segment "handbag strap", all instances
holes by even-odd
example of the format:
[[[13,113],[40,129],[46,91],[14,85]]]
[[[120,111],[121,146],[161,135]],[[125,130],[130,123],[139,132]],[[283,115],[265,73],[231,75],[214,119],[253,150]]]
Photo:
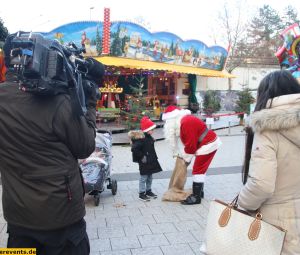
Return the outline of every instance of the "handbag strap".
[[[227,226],[231,217],[232,217],[232,210],[234,210],[241,213],[241,211],[237,209],[238,207],[237,203],[239,194],[237,195],[232,202],[226,205],[221,214],[218,220],[218,225],[223,228]],[[248,238],[253,241],[254,240],[256,240],[259,236],[259,235],[261,228],[262,214],[259,212],[257,212],[248,230]]]
[[[238,207],[238,203],[237,205],[238,201],[239,194],[238,194],[229,205],[234,208],[237,208]]]
[[[283,133],[279,132],[279,134],[285,138],[287,140],[293,144],[300,149],[300,146],[298,145],[293,141],[285,135]]]

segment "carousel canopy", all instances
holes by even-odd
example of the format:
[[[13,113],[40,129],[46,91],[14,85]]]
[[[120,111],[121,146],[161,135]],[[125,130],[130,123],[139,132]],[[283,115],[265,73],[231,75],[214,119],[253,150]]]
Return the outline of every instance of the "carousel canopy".
[[[98,61],[99,61],[105,65],[112,66],[128,68],[132,69],[153,70],[159,70],[163,71],[180,73],[193,74],[203,76],[213,77],[226,78],[233,78],[237,77],[225,71],[219,71],[206,69],[202,68],[186,66],[163,63],[148,61],[139,60],[126,58],[122,58],[107,56],[103,56],[101,57],[93,57]]]

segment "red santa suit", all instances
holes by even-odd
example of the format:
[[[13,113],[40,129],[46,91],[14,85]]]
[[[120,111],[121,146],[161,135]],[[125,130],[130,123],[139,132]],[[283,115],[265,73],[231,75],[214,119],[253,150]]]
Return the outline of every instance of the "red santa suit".
[[[181,121],[180,130],[180,138],[184,146],[184,152],[182,156],[186,162],[190,162],[193,156],[196,155],[195,161],[193,167],[193,173],[194,181],[199,182],[204,182],[204,176],[215,154],[221,143],[215,132],[211,130],[208,130],[206,125],[203,121],[196,117],[192,115],[187,115],[182,117]]]
[[[203,185],[205,181],[205,174],[217,150],[221,146],[221,141],[213,130],[209,130],[204,122],[197,117],[192,115],[189,110],[182,110],[175,106],[168,106],[161,118],[166,121],[164,129],[166,138],[171,142],[171,147],[173,147],[173,154],[181,156],[189,164],[195,155],[195,159],[192,173],[193,175],[193,193],[201,193],[201,197],[203,197]],[[177,138],[180,138],[183,146],[183,152],[178,153]],[[195,203],[187,203],[191,205]],[[194,189],[194,186],[199,188]]]

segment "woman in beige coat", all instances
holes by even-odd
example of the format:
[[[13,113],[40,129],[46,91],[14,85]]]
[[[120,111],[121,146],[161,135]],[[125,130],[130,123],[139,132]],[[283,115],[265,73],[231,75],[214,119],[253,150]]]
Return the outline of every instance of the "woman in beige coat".
[[[288,71],[275,71],[266,76],[261,82],[259,87],[256,108],[250,119],[250,132],[248,132],[246,147],[246,154],[244,168],[244,186],[240,193],[238,201],[239,205],[245,209],[253,211],[259,208],[265,221],[288,230],[283,248],[282,254],[287,255],[293,255],[300,254],[300,141],[300,86]]]

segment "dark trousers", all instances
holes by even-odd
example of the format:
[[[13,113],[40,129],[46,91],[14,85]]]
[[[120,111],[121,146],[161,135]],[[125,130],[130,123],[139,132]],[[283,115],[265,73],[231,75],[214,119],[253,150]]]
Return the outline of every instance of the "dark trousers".
[[[85,221],[81,220],[80,222],[74,224],[63,229],[51,231],[47,231],[31,230],[15,226],[8,224],[8,234],[9,234],[7,246],[9,248],[36,248],[37,252],[37,255],[90,255],[90,249],[89,240],[86,231],[85,225]]]

